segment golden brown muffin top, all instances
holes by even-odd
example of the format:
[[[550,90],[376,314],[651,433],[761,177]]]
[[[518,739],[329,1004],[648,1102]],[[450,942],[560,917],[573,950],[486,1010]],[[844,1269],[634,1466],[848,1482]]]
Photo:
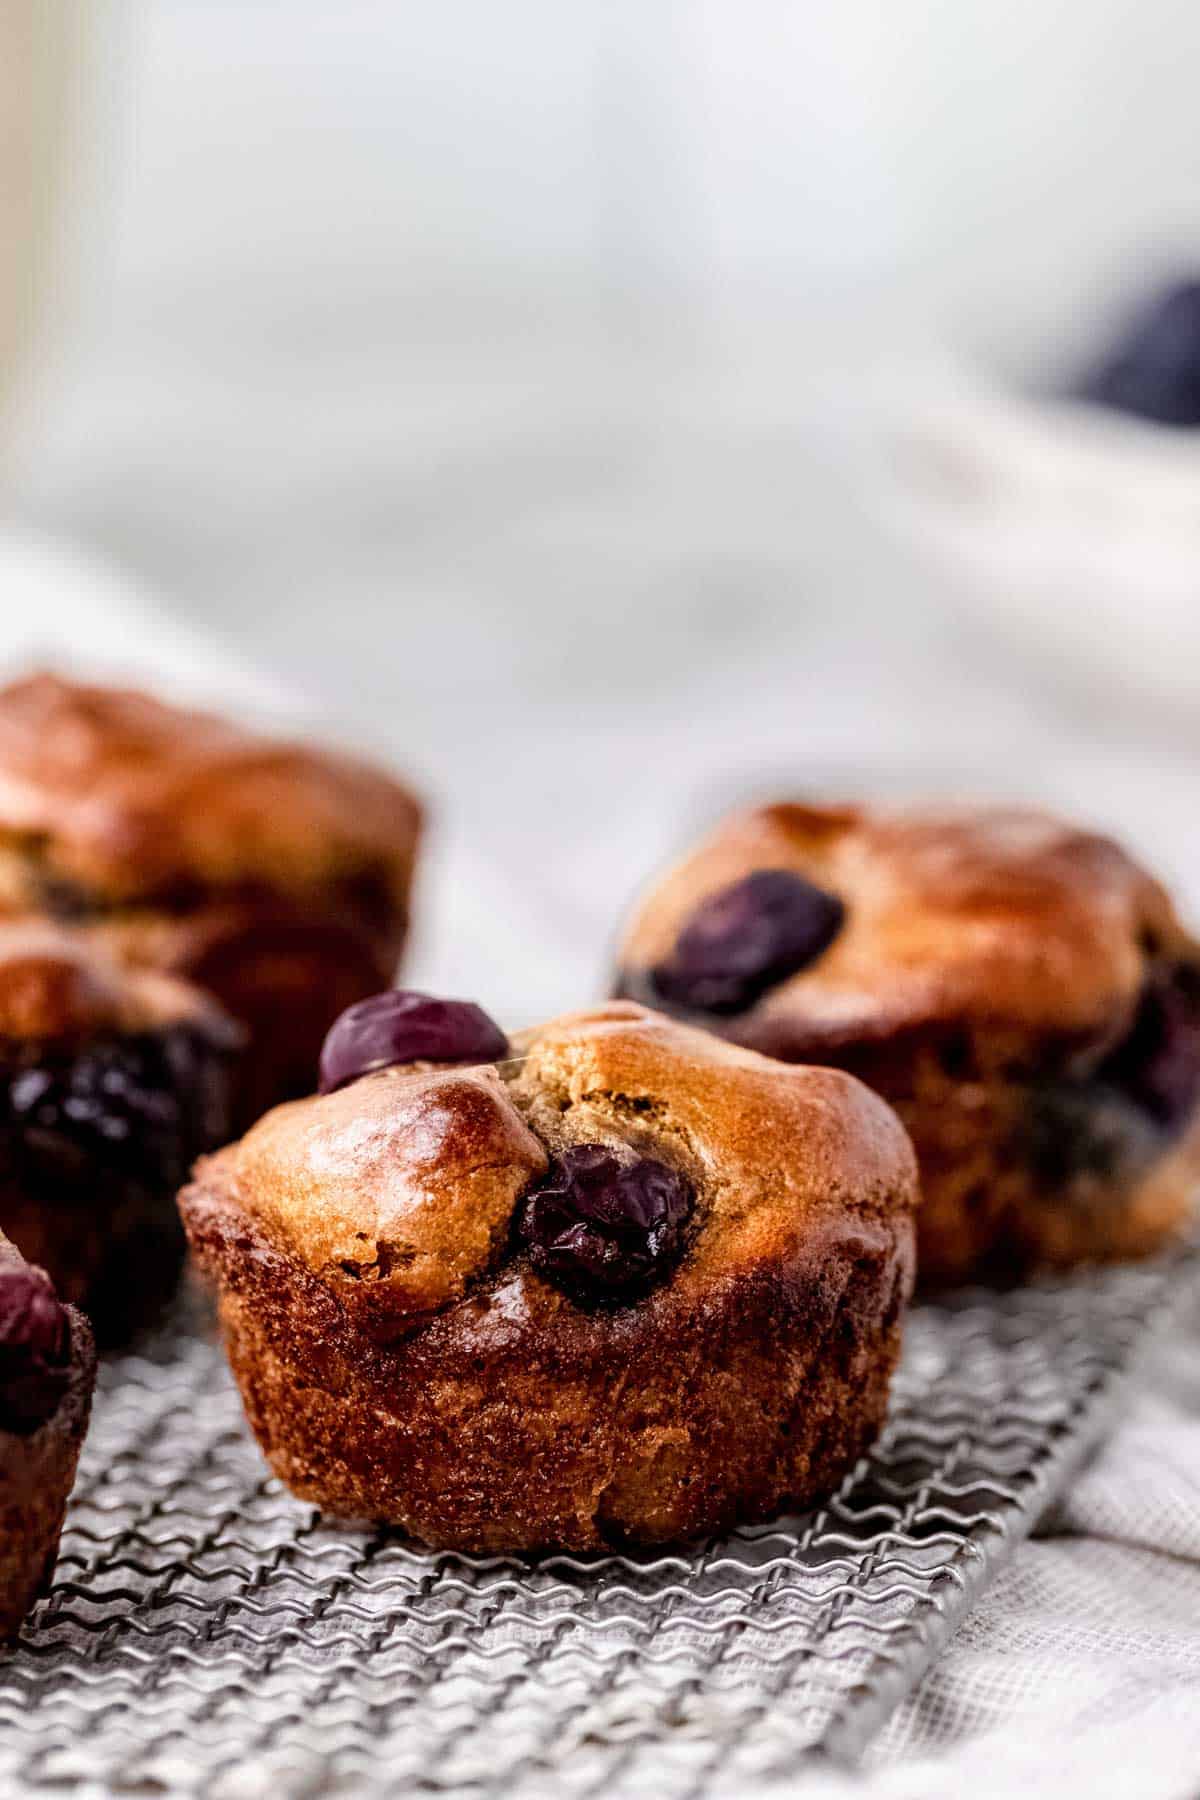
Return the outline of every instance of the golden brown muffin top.
[[[512,1061],[470,1068],[391,1068],[364,1076],[332,1094],[291,1103],[268,1114],[239,1142],[200,1162],[194,1193],[239,1211],[276,1247],[300,1261],[377,1341],[394,1337],[522,1262],[510,1243],[516,1205],[558,1152],[572,1145],[602,1144],[659,1160],[688,1176],[697,1197],[689,1248],[667,1282],[700,1301],[712,1283],[762,1263],[788,1262],[811,1248],[826,1220],[908,1213],[916,1202],[916,1166],[906,1134],[887,1104],[841,1071],[782,1065],[629,1003],[617,1002],[534,1027],[514,1040]]]
[[[780,804],[733,815],[651,889],[631,916],[619,952],[622,981],[653,1004],[647,973],[669,954],[701,901],[758,870],[787,870],[840,897],[846,909],[843,925],[828,947],[807,966],[771,987],[745,1011],[712,1022],[715,1028],[739,1041],[790,1056],[818,1055],[931,1025],[974,1023],[1010,1031],[1018,1037],[1102,1038],[1128,1023],[1150,961],[1164,957],[1191,960],[1200,953],[1182,928],[1165,890],[1114,842],[1033,810],[980,806],[901,811]]]
[[[212,999],[180,980],[151,971],[131,970],[111,959],[84,935],[40,919],[0,920],[0,1039],[23,1041],[81,1041],[104,1032],[136,1033],[160,1030],[176,1024],[191,1023],[232,1047],[240,1040],[240,1032]]]
[[[80,684],[43,672],[0,689],[0,838],[39,854],[53,878],[117,903],[196,885],[206,888],[252,884],[303,893],[346,878],[364,867],[392,870],[393,886],[402,897],[420,820],[420,805],[406,788],[382,772],[348,756],[264,737],[208,714],[171,707],[139,692]]]

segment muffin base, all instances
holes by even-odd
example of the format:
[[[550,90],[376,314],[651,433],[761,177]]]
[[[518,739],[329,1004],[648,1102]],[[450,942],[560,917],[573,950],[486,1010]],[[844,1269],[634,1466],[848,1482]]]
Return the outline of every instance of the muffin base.
[[[101,1348],[122,1344],[156,1319],[178,1286],[186,1254],[186,1241],[172,1189],[165,1181],[157,1190],[95,1169],[95,1185],[59,1190],[0,1182],[0,1229],[18,1246],[27,1260],[47,1270],[62,1300],[86,1309]]]
[[[1150,1256],[1178,1238],[1194,1215],[1200,1176],[1200,1114],[1170,1130],[1107,1082],[1067,1076],[1073,1045],[1049,1045],[1040,1067],[1022,1035],[993,1028],[978,1035],[965,1027],[897,1034],[879,1042],[815,1043],[785,1018],[766,1021],[697,1020],[725,1037],[786,1062],[842,1068],[879,1093],[900,1117],[917,1152],[922,1192],[916,1215],[918,1287],[927,1291],[966,1282],[1005,1283],[1037,1271]],[[645,1003],[647,980],[626,972],[616,985]]]
[[[28,1437],[0,1430],[0,1642],[14,1638],[38,1597],[48,1587],[55,1565],[64,1518],[90,1414],[96,1362],[92,1333],[85,1319],[71,1308],[72,1363],[70,1384],[53,1416]]]
[[[911,1220],[817,1219],[803,1264],[745,1266],[685,1299],[671,1283],[632,1307],[587,1313],[516,1263],[493,1290],[463,1300],[398,1344],[381,1349],[352,1324],[324,1287],[222,1200],[195,1186],[183,1198],[192,1245],[221,1282],[221,1317],[229,1357],[252,1426],[274,1470],[297,1495],[332,1513],[394,1524],[430,1547],[479,1552],[579,1551],[680,1540],[807,1505],[836,1485],[878,1433],[900,1344],[900,1320],[912,1277]]]
[[[1017,1279],[1037,1269],[1063,1269],[1086,1263],[1140,1258],[1157,1252],[1181,1234],[1193,1213],[1200,1174],[1200,1132],[1194,1124],[1183,1136],[1172,1136],[1100,1085],[949,1080],[931,1058],[919,1057],[907,1093],[881,1088],[911,1134],[921,1170],[922,1197],[917,1216],[919,1283],[926,1289],[971,1280],[1001,1282]]]
[[[1172,1130],[1104,1079],[1067,1076],[1065,1055],[1049,1055],[1042,1070],[1032,1063],[1027,1044],[994,1035],[984,1043],[964,1031],[848,1047],[837,1061],[881,1094],[901,1118],[917,1151],[922,1195],[917,1209],[918,1285],[926,1291],[970,1281],[1004,1284],[1037,1271],[1143,1257],[1161,1250],[1183,1231],[1192,1213],[1200,1174],[1200,1118]]]

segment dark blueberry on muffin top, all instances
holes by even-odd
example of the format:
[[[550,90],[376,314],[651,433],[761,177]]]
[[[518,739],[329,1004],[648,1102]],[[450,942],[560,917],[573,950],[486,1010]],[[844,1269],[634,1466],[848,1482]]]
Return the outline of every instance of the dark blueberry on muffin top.
[[[47,1276],[40,1270],[20,1263],[0,1269],[0,1428],[23,1436],[40,1427],[56,1410],[69,1382],[70,1332],[68,1319]]]
[[[701,1012],[728,1014],[743,1011],[771,987],[809,965],[827,949],[842,928],[846,910],[841,899],[798,874],[782,869],[763,869],[706,897],[692,913],[670,954],[649,972],[653,992],[670,1004]]]
[[[517,1234],[537,1272],[576,1298],[596,1301],[628,1299],[668,1274],[682,1251],[684,1228],[695,1204],[691,1186],[680,1172],[652,1158],[623,1159],[603,1144],[584,1144],[565,1149],[545,1179],[527,1199],[518,1217]]]
[[[327,1034],[320,1057],[319,1092],[327,1094],[370,1072],[392,1066],[420,1062],[455,1064],[481,1064],[500,1060],[508,1054],[508,1038],[477,1004],[440,998],[408,990],[389,990],[354,1004],[341,1014]]]

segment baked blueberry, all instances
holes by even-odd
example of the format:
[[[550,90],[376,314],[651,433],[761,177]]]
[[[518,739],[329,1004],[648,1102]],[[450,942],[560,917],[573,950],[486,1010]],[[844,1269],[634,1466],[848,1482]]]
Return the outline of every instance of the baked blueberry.
[[[88,1324],[74,1309],[61,1305],[46,1274],[26,1263],[0,1233],[0,1641],[13,1637],[52,1574],[66,1505],[88,1419],[95,1376],[95,1352]]]
[[[1079,396],[1103,406],[1161,424],[1183,427],[1200,427],[1200,280],[1185,280],[1169,286],[1141,309],[1127,326],[1115,346],[1080,384]]]
[[[32,914],[81,929],[121,962],[174,975],[210,993],[249,1035],[250,1052],[238,1066],[233,1104],[239,1129],[280,1100],[311,1091],[321,1043],[332,1022],[346,1007],[392,982],[407,933],[409,893],[420,828],[420,807],[409,791],[381,771],[341,754],[260,736],[217,718],[166,706],[148,696],[39,676],[0,689],[0,909]]]
[[[44,1271],[12,1261],[0,1266],[0,1430],[25,1434],[40,1425],[57,1409],[69,1380],[70,1331],[68,1317]]]
[[[127,970],[105,958],[86,936],[31,921],[0,923],[0,1226],[28,1256],[49,1271],[62,1298],[87,1307],[103,1342],[120,1341],[156,1313],[175,1286],[186,1246],[174,1199],[195,1157],[230,1135],[229,1086],[239,1046],[237,1031],[208,998],[167,977]]]
[[[845,909],[841,900],[802,875],[786,869],[762,869],[705,897],[688,918],[670,952],[650,972],[651,987],[662,1002],[698,1013],[728,1014],[742,1011],[770,987],[805,968],[826,950],[842,927]]]
[[[620,1003],[553,1021],[514,1037],[511,1057],[468,1066],[395,1065],[268,1114],[241,1141],[202,1161],[180,1201],[195,1256],[218,1283],[224,1338],[252,1425],[276,1473],[302,1497],[332,1513],[389,1521],[431,1545],[474,1551],[572,1549],[685,1538],[827,1494],[871,1441],[883,1416],[911,1274],[915,1164],[902,1127],[880,1099],[841,1071],[786,1067],[639,1006]]]
[[[818,893],[841,896],[840,925],[817,956],[771,980],[739,1007],[708,1006],[708,1027],[734,1041],[784,1060],[839,1065],[865,1079],[896,1107],[914,1139],[923,1171],[918,1262],[923,1280],[934,1282],[1152,1251],[1188,1219],[1200,1156],[1200,948],[1183,929],[1163,889],[1111,841],[1036,813],[981,806],[896,812],[784,804],[733,817],[653,888],[636,910],[621,943],[618,990],[670,1006],[686,990],[662,983],[661,970],[677,968],[695,922],[714,914],[746,929],[748,965],[758,961],[757,922],[726,900],[787,869]],[[735,965],[737,950],[721,942],[727,968]]]
[[[442,999],[414,991],[389,990],[356,1003],[338,1017],[324,1041],[319,1066],[319,1092],[328,1093],[363,1075],[389,1066],[419,1062],[446,1063],[485,1063],[503,1059],[509,1049],[507,1037],[480,1007],[470,1002]]]
[[[667,1276],[682,1252],[684,1228],[693,1206],[692,1188],[680,1171],[650,1157],[623,1157],[603,1144],[583,1144],[570,1147],[556,1159],[549,1174],[526,1199],[518,1218],[518,1239],[528,1250],[534,1267],[566,1292],[591,1301],[617,1301],[629,1298]]]

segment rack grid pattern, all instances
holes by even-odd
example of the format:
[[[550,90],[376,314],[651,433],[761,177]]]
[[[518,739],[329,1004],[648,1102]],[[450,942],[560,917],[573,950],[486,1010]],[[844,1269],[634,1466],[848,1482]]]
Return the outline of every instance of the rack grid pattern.
[[[788,1775],[807,1754],[853,1762],[898,1700],[914,1686],[1011,1547],[1027,1533],[1099,1435],[1137,1343],[1197,1281],[1196,1251],[1173,1260],[915,1308],[885,1435],[824,1508],[680,1552],[521,1559],[426,1553],[388,1532],[325,1522],[270,1478],[250,1438],[202,1302],[193,1293],[159,1336],[105,1365],[54,1588],[0,1667],[0,1791],[21,1794],[172,1796],[209,1800],[345,1795],[610,1796],[651,1781],[658,1800],[691,1800]]]

